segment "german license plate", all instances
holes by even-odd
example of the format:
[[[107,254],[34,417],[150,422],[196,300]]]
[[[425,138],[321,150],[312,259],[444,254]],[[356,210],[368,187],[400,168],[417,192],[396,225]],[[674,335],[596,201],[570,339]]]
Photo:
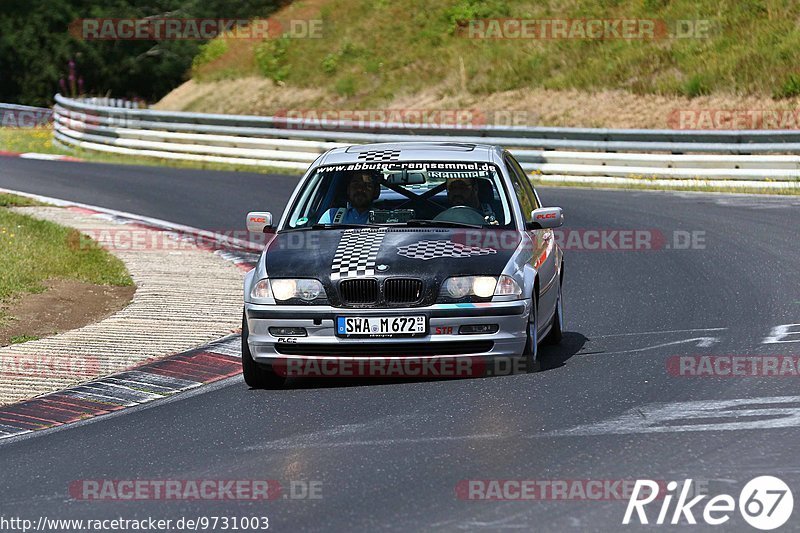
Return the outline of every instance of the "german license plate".
[[[411,316],[337,316],[336,321],[336,335],[344,337],[414,337],[427,335],[428,330],[425,315],[414,315]]]

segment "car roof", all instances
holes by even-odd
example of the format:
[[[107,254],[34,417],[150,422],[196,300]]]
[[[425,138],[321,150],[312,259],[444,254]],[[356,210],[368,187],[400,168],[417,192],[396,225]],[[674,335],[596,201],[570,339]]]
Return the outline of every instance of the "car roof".
[[[434,161],[485,162],[501,164],[503,149],[496,145],[449,142],[422,142],[377,143],[347,146],[335,148],[327,152],[317,161],[317,165],[342,164],[372,162]]]

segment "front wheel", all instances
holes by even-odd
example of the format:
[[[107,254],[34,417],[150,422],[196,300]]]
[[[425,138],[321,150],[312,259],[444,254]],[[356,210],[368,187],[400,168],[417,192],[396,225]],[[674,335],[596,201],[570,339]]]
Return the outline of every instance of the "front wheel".
[[[547,345],[555,345],[560,343],[563,337],[563,326],[564,322],[563,311],[562,284],[559,279],[558,293],[555,312],[551,329],[543,340]]]
[[[525,362],[525,368],[528,373],[538,372],[541,368],[541,364],[538,355],[538,303],[535,297],[532,300],[532,304],[528,323],[526,344],[523,353],[523,358]]]
[[[272,389],[284,387],[287,378],[275,374],[272,368],[256,363],[252,357],[248,342],[249,336],[249,331],[245,313],[243,311],[242,328],[242,336],[241,340],[242,348],[242,368],[244,380],[247,385],[256,389]]]

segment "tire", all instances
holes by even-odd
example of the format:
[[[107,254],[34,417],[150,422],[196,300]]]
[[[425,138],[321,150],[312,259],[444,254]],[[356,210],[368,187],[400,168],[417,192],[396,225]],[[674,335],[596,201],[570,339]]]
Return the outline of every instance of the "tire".
[[[248,343],[249,331],[245,314],[243,311],[242,326],[242,371],[245,383],[252,388],[257,389],[271,389],[282,388],[286,382],[286,378],[275,374],[270,367],[256,363],[253,359]]]
[[[525,362],[525,368],[528,373],[537,372],[541,370],[541,363],[538,356],[538,302],[535,296],[532,300],[531,312],[528,323],[526,344],[523,353],[523,358]]]
[[[561,280],[559,278],[558,294],[552,327],[549,332],[543,340],[544,343],[550,345],[556,345],[560,343],[563,337],[563,309],[562,286]]]

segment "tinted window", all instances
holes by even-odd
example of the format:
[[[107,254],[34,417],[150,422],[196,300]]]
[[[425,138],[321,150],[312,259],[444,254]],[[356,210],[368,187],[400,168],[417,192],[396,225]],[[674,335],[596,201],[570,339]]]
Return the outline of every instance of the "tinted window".
[[[510,172],[510,179],[516,195],[518,197],[524,219],[529,220],[531,211],[535,208],[535,201],[532,201],[530,194],[523,184],[523,180],[528,178],[521,178],[517,171],[516,167],[513,163],[511,158],[506,155],[505,160],[506,164]]]
[[[514,172],[517,176],[524,190],[527,192],[528,198],[531,203],[533,210],[542,206],[539,203],[530,179],[517,161],[510,154],[506,154],[506,163]],[[530,214],[530,210],[525,213],[527,218]]]

